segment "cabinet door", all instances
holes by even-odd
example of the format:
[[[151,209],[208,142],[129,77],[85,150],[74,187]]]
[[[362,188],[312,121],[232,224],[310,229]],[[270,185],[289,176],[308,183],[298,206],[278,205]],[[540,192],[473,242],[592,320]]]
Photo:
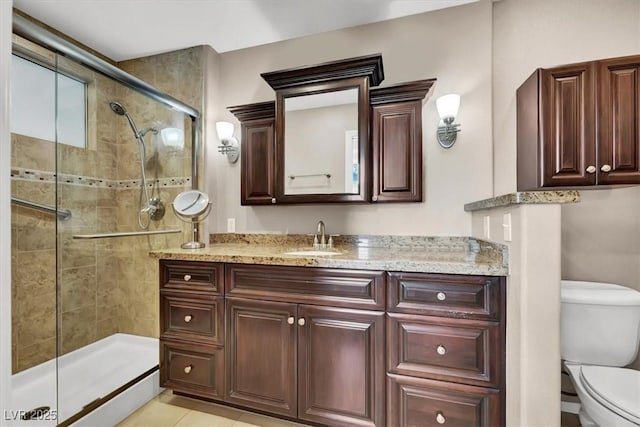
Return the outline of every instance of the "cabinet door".
[[[245,300],[228,298],[226,307],[228,332],[226,341],[227,361],[227,379],[226,400],[231,403],[291,417],[295,417],[297,413],[296,400],[297,391],[296,374],[296,327],[295,322],[296,308],[295,304]]]
[[[629,184],[640,183],[640,107],[639,103],[640,93],[640,56],[635,56],[599,62],[598,77],[599,91],[598,164],[599,170],[598,183],[603,184]]]
[[[272,204],[275,200],[275,162],[274,119],[265,119],[242,122],[241,167],[242,171],[241,182],[241,205]]]
[[[384,422],[384,393],[385,389],[384,354],[384,312],[343,309],[300,305],[298,309],[298,369],[299,383],[298,406],[300,419],[331,426],[382,426]]]
[[[540,125],[542,129],[541,141],[542,175],[542,186],[572,186],[596,184],[595,81],[595,63],[583,63],[543,70],[541,74]]]
[[[413,101],[373,106],[372,111],[373,167],[373,191],[372,200],[376,202],[422,202],[422,142],[421,101]]]

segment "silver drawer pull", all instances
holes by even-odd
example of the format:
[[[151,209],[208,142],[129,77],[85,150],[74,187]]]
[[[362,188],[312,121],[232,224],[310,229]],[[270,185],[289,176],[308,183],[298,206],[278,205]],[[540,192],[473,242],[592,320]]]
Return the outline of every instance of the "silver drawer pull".
[[[184,317],[184,321],[187,323],[189,323],[192,319],[193,318],[192,315],[187,315]]]
[[[442,345],[438,345],[437,349],[436,350],[439,355],[445,355],[447,352],[446,348]]]
[[[446,294],[443,292],[438,292],[436,296],[439,301],[445,301],[446,299]]]
[[[186,281],[190,281],[192,277],[191,275],[187,274],[185,275],[184,276],[184,280]]]
[[[586,172],[590,174],[592,174],[596,172],[596,167],[594,165],[590,165],[586,168]]]
[[[602,165],[600,169],[601,171],[607,173],[605,172],[609,172],[613,169],[612,168],[610,165],[606,164],[603,165]]]
[[[291,317],[288,317],[287,322],[289,325],[293,325],[295,322],[295,318],[293,316],[289,316]]]
[[[438,424],[444,424],[446,423],[446,419],[442,412],[440,411],[439,410],[436,414],[436,420]]]
[[[190,372],[191,372],[193,368],[192,365],[189,365],[184,368],[184,373],[186,374],[190,374]]]

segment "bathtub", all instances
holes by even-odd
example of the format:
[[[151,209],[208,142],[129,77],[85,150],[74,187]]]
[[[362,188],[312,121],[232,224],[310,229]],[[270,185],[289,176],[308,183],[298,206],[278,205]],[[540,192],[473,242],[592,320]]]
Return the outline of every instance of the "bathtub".
[[[54,426],[74,417],[73,426],[112,427],[162,391],[159,385],[158,363],[159,355],[157,339],[124,334],[115,334],[89,345],[14,375],[12,379],[12,410],[3,413],[1,425],[9,424],[9,420],[18,418],[10,424],[16,426]],[[47,406],[51,408],[51,412],[38,414],[37,418],[30,420],[20,420],[21,412]],[[139,381],[104,403],[94,402],[111,394],[137,377]],[[97,408],[77,420],[76,415],[92,401]]]

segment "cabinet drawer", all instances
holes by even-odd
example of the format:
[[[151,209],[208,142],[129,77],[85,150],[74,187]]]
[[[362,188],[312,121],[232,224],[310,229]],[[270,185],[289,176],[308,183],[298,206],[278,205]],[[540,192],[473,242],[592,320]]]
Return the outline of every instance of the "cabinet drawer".
[[[224,349],[220,347],[199,345],[197,346],[165,340],[160,340],[160,385],[178,391],[202,397],[217,399],[222,399],[224,394]]]
[[[160,288],[178,290],[185,292],[205,292],[215,294],[222,294],[224,291],[224,264],[196,261],[186,261],[160,260]]]
[[[487,386],[500,387],[502,382],[500,363],[503,358],[501,334],[501,325],[494,322],[395,314],[389,314],[387,318],[387,332],[388,368],[390,372],[406,375]]]
[[[385,304],[385,272],[375,271],[275,266],[247,265],[227,265],[226,274],[227,293],[229,296],[298,303],[307,303],[339,307],[374,309],[384,310]]]
[[[492,427],[506,425],[501,414],[502,399],[498,390],[459,384],[392,375],[388,375],[387,400],[387,427],[439,427],[443,425],[453,427]]]
[[[388,311],[413,314],[494,320],[500,320],[502,312],[502,298],[504,282],[504,278],[498,277],[436,274],[414,273],[394,273],[388,273],[388,292],[387,305]]]
[[[161,333],[163,337],[186,341],[201,342],[223,345],[224,341],[224,298],[206,295],[202,297],[192,296],[185,298],[182,293],[161,290],[160,296],[161,300]]]

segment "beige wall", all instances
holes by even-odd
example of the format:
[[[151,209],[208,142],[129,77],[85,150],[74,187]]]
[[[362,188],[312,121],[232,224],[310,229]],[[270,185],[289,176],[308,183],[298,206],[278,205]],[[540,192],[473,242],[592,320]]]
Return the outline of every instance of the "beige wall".
[[[489,0],[455,8],[321,34],[223,54],[220,55],[220,76],[221,86],[217,118],[239,123],[224,107],[275,99],[274,92],[259,75],[263,72],[380,52],[383,56],[385,75],[384,85],[434,77],[438,79],[433,97],[423,108],[423,130],[425,203],[399,204],[240,207],[240,164],[229,165],[223,156],[214,156],[215,163],[209,166],[207,180],[216,182],[214,197],[214,211],[209,220],[210,231],[226,231],[227,217],[236,218],[237,231],[258,232],[311,232],[319,219],[325,220],[329,232],[350,233],[444,235],[467,235],[470,231],[470,216],[460,208],[466,202],[491,196],[491,144],[491,15],[492,5]],[[435,139],[438,118],[434,101],[438,96],[456,91],[462,96],[459,118],[463,130],[455,147],[449,150],[440,149]]]

